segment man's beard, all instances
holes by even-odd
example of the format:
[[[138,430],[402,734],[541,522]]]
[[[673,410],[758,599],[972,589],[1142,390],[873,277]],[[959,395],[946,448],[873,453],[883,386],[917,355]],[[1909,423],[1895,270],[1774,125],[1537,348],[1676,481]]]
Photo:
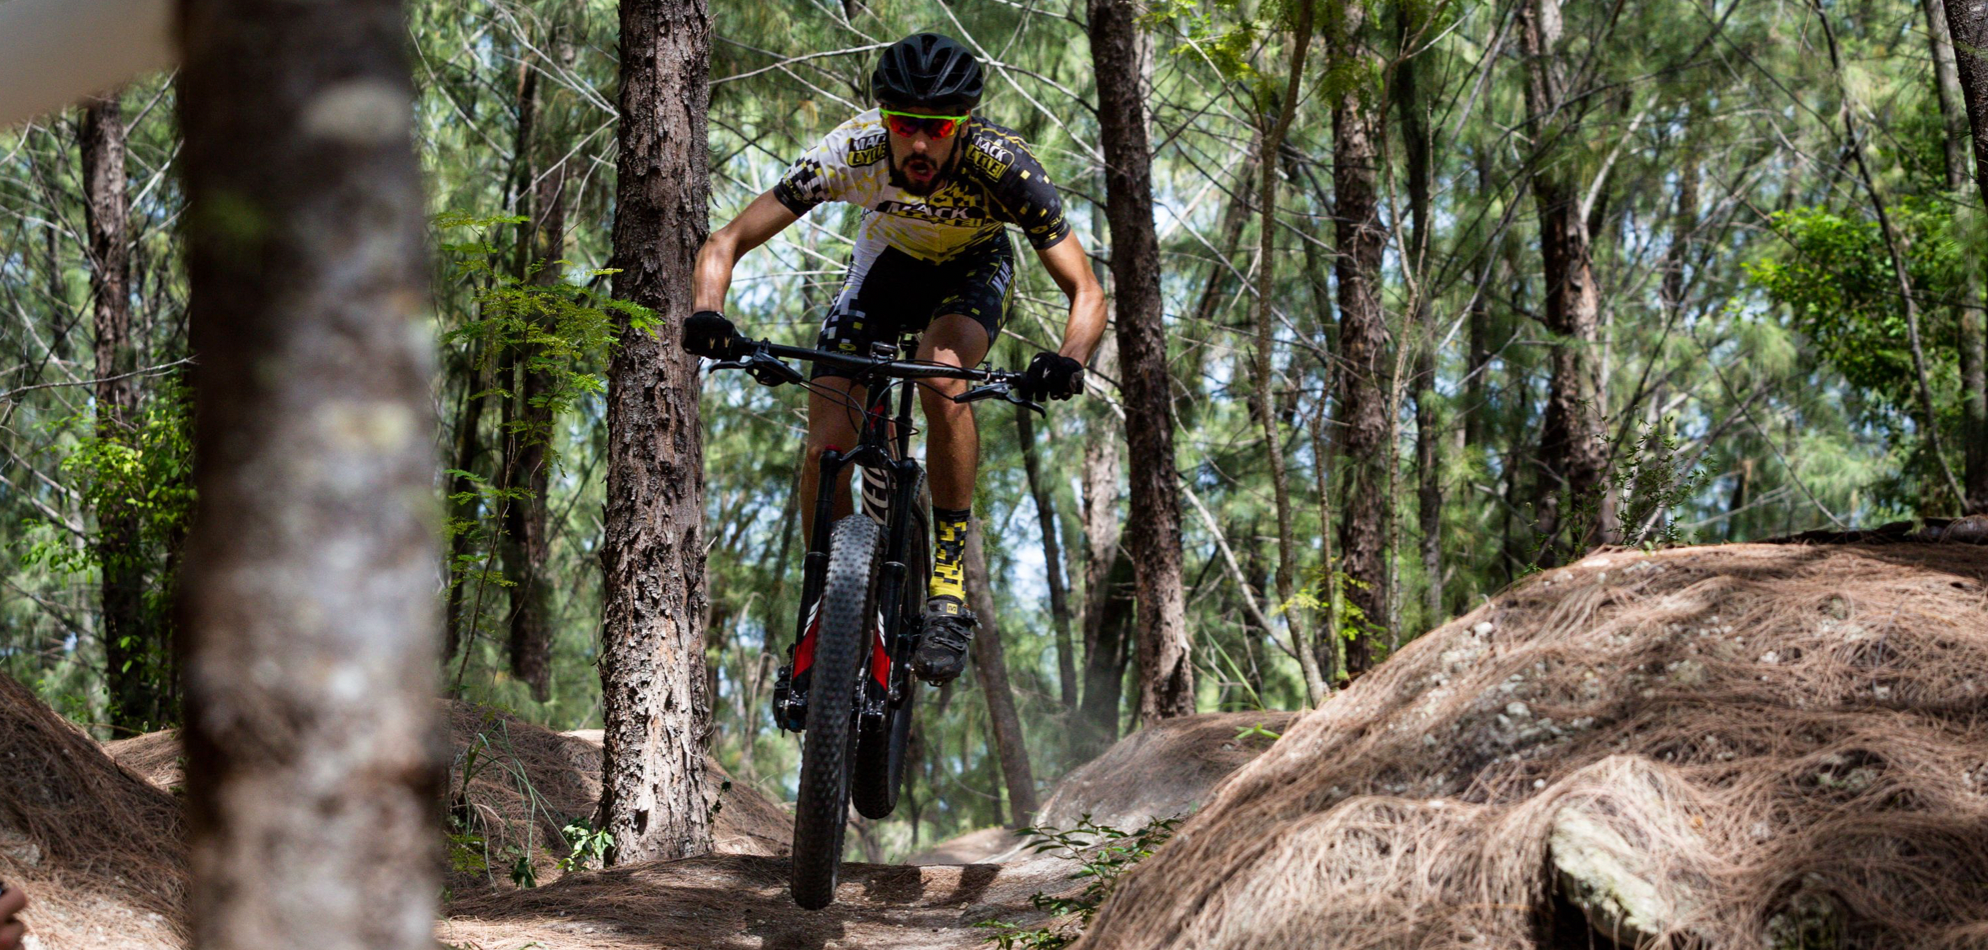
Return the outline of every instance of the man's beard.
[[[900,165],[895,156],[891,155],[889,159],[890,177],[891,184],[914,196],[927,197],[934,193],[946,182],[947,170],[929,158],[921,156],[913,156]],[[906,169],[920,163],[929,167],[932,173],[926,184],[914,184],[906,174]]]

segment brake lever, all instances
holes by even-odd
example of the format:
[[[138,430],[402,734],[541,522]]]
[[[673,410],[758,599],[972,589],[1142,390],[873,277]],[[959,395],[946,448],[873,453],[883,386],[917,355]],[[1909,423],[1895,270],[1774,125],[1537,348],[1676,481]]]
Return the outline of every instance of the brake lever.
[[[756,348],[744,362],[748,373],[761,385],[772,387],[783,383],[798,384],[805,382],[805,376],[784,361],[767,354],[762,350]]]
[[[752,348],[745,356],[737,359],[714,361],[710,366],[711,370],[728,369],[744,370],[758,383],[769,387],[787,383],[805,383],[805,376],[781,360],[765,353],[758,342],[746,341]]]
[[[1006,401],[1016,405],[1033,411],[1038,415],[1046,418],[1046,408],[1042,405],[1023,396],[1010,388],[1004,397]]]
[[[1004,381],[974,388],[953,398],[956,403],[964,404],[992,398],[999,398],[1009,403],[1035,411],[1039,415],[1047,416],[1045,408],[1039,404],[1028,399],[1015,391],[1012,383]]]

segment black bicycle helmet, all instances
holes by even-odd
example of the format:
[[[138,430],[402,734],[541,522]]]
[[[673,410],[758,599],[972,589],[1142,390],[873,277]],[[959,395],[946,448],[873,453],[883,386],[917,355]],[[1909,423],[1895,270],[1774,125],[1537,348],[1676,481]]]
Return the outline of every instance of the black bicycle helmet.
[[[879,101],[892,106],[970,111],[978,105],[984,91],[981,68],[972,53],[957,41],[939,34],[926,32],[911,35],[893,44],[885,50],[872,76],[872,94]]]

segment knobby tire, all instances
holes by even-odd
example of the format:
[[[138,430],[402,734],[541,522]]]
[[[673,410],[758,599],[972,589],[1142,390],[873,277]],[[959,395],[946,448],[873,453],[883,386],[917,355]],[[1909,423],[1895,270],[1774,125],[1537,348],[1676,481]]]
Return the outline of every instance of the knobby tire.
[[[871,643],[878,575],[882,559],[881,527],[860,512],[842,519],[833,526],[813,660],[795,820],[791,890],[798,906],[817,910],[833,903],[845,837],[850,768],[856,743],[855,714],[864,660]]]
[[[853,800],[860,815],[878,821],[894,812],[904,780],[917,683],[907,679],[904,699],[878,726],[861,730],[851,782]],[[928,549],[932,533],[923,504],[915,508],[907,533],[904,562],[906,566],[905,587],[901,600],[900,631],[916,632],[922,622],[925,586],[931,573]],[[908,651],[897,662],[907,665],[911,659]]]

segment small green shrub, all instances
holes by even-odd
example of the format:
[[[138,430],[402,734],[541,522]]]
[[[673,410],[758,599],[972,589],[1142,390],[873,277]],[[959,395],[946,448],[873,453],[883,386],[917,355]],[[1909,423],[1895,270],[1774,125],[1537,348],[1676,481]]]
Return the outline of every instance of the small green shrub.
[[[1123,875],[1172,837],[1182,818],[1177,817],[1155,818],[1133,832],[1094,823],[1086,814],[1073,829],[1063,830],[1035,827],[1021,829],[1030,839],[1030,848],[1037,854],[1059,850],[1080,865],[1070,879],[1088,879],[1084,889],[1073,897],[1058,897],[1038,892],[1030,898],[1032,906],[1060,918],[1074,917],[1077,931],[1087,926]],[[1061,950],[1076,939],[1066,926],[1025,929],[1008,922],[991,920],[975,925],[993,931],[985,940],[1004,950]]]

